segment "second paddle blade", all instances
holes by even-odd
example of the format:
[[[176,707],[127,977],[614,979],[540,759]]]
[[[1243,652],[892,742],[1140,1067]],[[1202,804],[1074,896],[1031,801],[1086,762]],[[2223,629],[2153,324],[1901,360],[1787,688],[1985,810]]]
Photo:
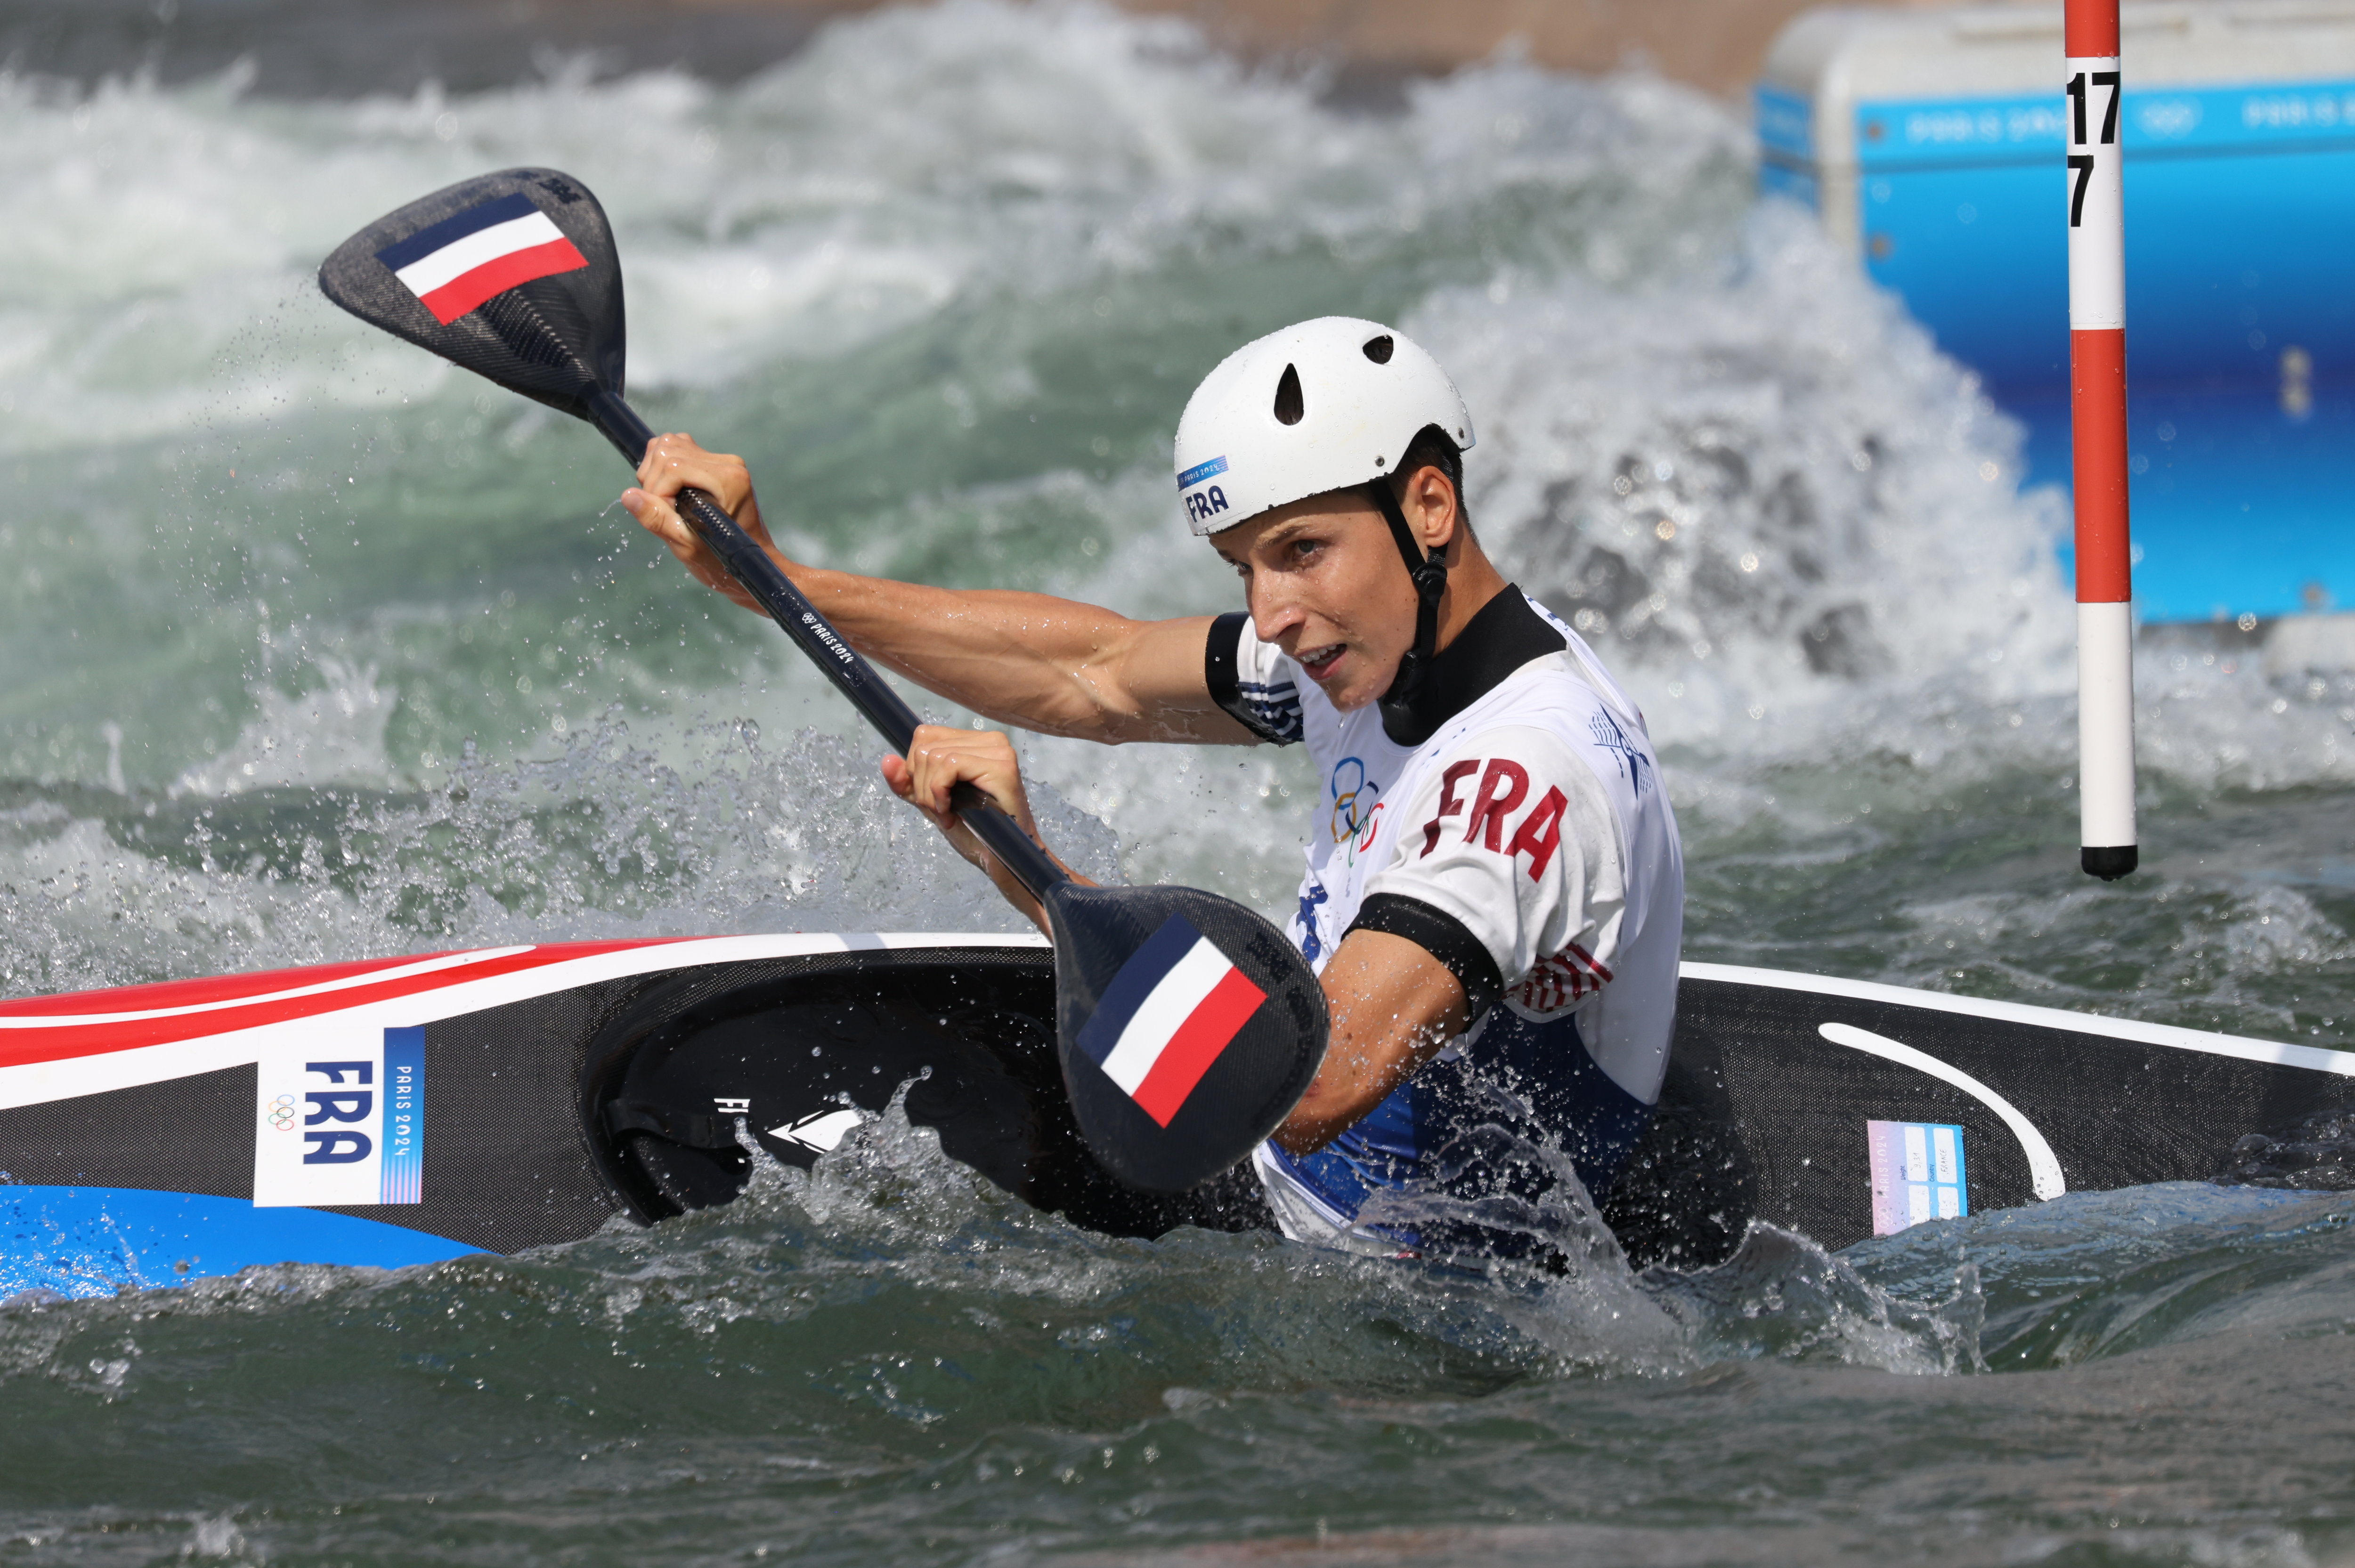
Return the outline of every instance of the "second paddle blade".
[[[606,216],[585,187],[555,170],[524,167],[483,176],[443,188],[376,221],[340,246],[321,267],[320,286],[332,301],[360,318],[516,391],[580,417],[587,417],[586,399],[601,389],[619,396],[624,388],[625,331],[620,269]]]
[[[1088,1145],[1117,1178],[1139,1189],[1188,1191],[1242,1157],[1280,1123],[1310,1083],[1325,1051],[1329,1022],[1321,987],[1305,962],[1276,929],[1249,909],[1207,892],[1181,888],[1099,888],[1068,884],[1052,891],[1046,901],[1055,941],[1058,1032],[1067,1093]]]

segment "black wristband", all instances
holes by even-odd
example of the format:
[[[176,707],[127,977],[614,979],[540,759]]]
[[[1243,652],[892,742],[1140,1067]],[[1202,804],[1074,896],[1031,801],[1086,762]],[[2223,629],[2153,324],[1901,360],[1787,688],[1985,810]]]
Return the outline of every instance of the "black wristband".
[[[1377,931],[1404,938],[1421,947],[1456,977],[1465,991],[1470,1018],[1476,1021],[1499,998],[1505,987],[1492,955],[1458,918],[1433,905],[1401,894],[1376,893],[1365,898],[1349,929]]]

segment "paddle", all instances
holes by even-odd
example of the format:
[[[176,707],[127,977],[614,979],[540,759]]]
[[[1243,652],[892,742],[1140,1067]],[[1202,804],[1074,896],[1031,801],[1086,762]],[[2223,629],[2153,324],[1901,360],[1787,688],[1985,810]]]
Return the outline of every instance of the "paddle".
[[[1063,1078],[1080,1129],[1096,1157],[1121,1180],[1148,1191],[1184,1191],[1227,1168],[1276,1126],[1307,1086],[1324,1053],[1328,1024],[1321,987],[1290,943],[1254,912],[1211,893],[1183,888],[1093,888],[1074,883],[1013,822],[968,786],[956,797],[960,814],[982,842],[1046,907],[1054,944],[1059,1037]],[[323,263],[319,283],[329,299],[363,320],[517,392],[594,424],[635,468],[654,433],[623,399],[625,336],[622,279],[611,230],[600,204],[579,182],[552,170],[517,167],[462,182],[410,204],[350,238]],[[805,599],[790,580],[707,494],[690,488],[678,496],[679,511],[741,583],[898,752],[905,753],[920,720],[900,698]]]

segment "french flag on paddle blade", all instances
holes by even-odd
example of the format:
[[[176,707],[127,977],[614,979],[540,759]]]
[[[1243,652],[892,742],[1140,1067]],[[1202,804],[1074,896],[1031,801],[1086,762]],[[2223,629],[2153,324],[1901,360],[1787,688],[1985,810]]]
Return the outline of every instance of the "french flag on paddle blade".
[[[1115,975],[1098,1009],[1081,1030],[1077,1043],[1157,1125],[1167,1127],[1201,1078],[1264,1000],[1265,993],[1181,915],[1173,914]]]
[[[585,268],[589,262],[576,246],[524,194],[515,193],[470,208],[378,252],[378,259],[416,294],[441,324],[447,325],[496,294],[538,278]]]

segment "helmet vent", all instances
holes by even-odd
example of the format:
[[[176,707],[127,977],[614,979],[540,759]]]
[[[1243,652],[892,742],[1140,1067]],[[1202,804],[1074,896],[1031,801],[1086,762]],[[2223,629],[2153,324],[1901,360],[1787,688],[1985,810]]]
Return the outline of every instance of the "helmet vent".
[[[1285,426],[1297,425],[1305,416],[1305,400],[1301,383],[1295,366],[1287,364],[1276,389],[1273,410],[1275,419]]]
[[[1378,365],[1387,364],[1391,358],[1394,347],[1394,340],[1391,336],[1384,334],[1367,340],[1362,346],[1362,351],[1369,360]]]

